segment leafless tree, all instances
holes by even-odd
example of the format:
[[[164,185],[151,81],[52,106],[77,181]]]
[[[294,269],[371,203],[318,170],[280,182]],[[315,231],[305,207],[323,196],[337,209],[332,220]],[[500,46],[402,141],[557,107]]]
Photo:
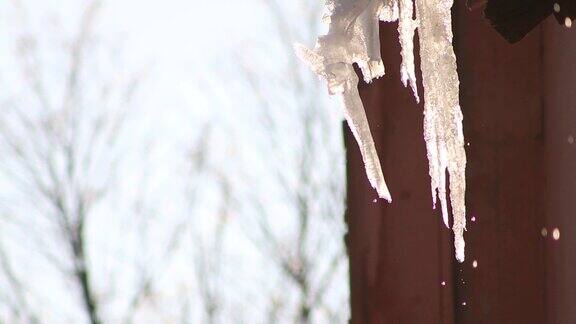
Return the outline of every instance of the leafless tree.
[[[11,180],[16,182],[19,189],[33,197],[38,198],[47,208],[45,215],[55,221],[60,232],[72,262],[72,274],[81,293],[81,299],[91,323],[100,323],[99,307],[90,279],[87,263],[85,224],[92,207],[102,196],[113,174],[102,174],[105,179],[103,186],[96,187],[86,181],[87,175],[94,163],[99,163],[97,155],[84,151],[78,146],[80,119],[79,111],[82,104],[81,74],[83,70],[84,57],[93,22],[100,3],[95,1],[86,10],[78,33],[68,49],[69,64],[65,76],[64,94],[59,107],[54,109],[48,97],[46,88],[41,75],[35,40],[30,34],[20,38],[19,53],[22,60],[23,75],[27,82],[33,99],[41,112],[41,116],[32,116],[31,110],[15,101],[4,102],[3,108],[11,117],[2,120],[1,135],[2,143],[8,154],[14,158],[14,165],[4,168]],[[122,117],[118,116],[111,125],[103,125],[101,119],[96,119],[90,134],[90,142],[106,141],[115,142],[118,129],[122,122]],[[126,100],[130,99],[126,92]]]
[[[167,313],[162,319],[169,322],[242,323],[257,312],[265,323],[312,323],[317,317],[334,324],[345,321],[346,292],[340,289],[334,297],[335,284],[346,271],[345,254],[342,240],[343,160],[338,125],[327,110],[323,90],[291,54],[293,41],[311,42],[317,26],[319,3],[302,1],[302,14],[297,24],[285,13],[280,1],[262,2],[268,8],[287,63],[279,74],[256,73],[256,63],[240,55],[240,72],[257,103],[259,128],[266,140],[260,143],[265,162],[262,170],[242,165],[239,160],[225,163],[209,156],[210,136],[201,137],[192,144],[187,168],[183,207],[173,215],[165,215],[150,204],[148,159],[131,157],[126,153],[134,150],[134,120],[146,73],[124,73],[118,78],[112,78],[111,65],[100,71],[96,56],[102,49],[95,31],[100,1],[91,0],[72,39],[63,46],[54,45],[59,64],[46,59],[39,40],[33,34],[24,32],[18,40],[19,75],[23,81],[21,89],[0,102],[4,113],[0,118],[0,185],[0,213],[0,299],[7,309],[9,322],[77,322],[78,315],[91,323],[137,323],[151,312],[161,312],[161,301],[180,305],[178,314]],[[75,315],[61,315],[60,321],[46,314],[50,298],[38,292],[38,280],[28,274],[28,265],[40,258],[74,291]],[[245,283],[235,277],[234,261],[226,260],[236,243],[228,234],[239,227],[265,260],[251,267],[268,282]],[[121,263],[105,267],[97,259],[103,254],[94,233],[106,236],[108,229],[94,229],[107,212],[127,219],[121,231],[131,239],[107,237],[116,248],[128,244],[132,248],[114,252]],[[209,186],[218,199],[216,210],[205,219],[198,219],[196,208]],[[125,181],[133,181],[134,193],[121,196],[123,211],[115,211],[112,202]],[[186,278],[172,277],[173,263],[188,270]],[[166,286],[180,286],[175,295],[165,296]],[[251,299],[256,296],[265,301],[263,306],[252,306]],[[125,180],[128,169],[138,169],[130,180]],[[157,213],[170,218],[151,223]],[[162,240],[157,239],[157,224],[162,224]],[[278,225],[278,210],[282,210],[283,225]],[[126,278],[122,272],[130,272],[129,283],[122,285]],[[268,182],[260,187],[258,177],[265,177]],[[267,203],[272,192],[274,204]],[[272,271],[278,276],[263,276]],[[200,134],[211,134],[205,128]]]
[[[199,290],[198,292],[204,313],[203,318],[203,323],[210,324],[216,324],[220,315],[222,306],[222,297],[219,292],[224,288],[219,282],[220,271],[223,264],[222,250],[225,239],[225,233],[228,222],[230,188],[224,177],[221,182],[224,195],[224,199],[221,204],[221,207],[211,233],[211,238],[202,237],[199,233],[193,231],[193,236],[195,251],[194,259],[196,267],[195,271],[196,279]]]
[[[14,196],[2,195],[3,223],[16,230],[9,233],[13,241],[23,236],[27,241],[18,248],[34,255],[37,253],[50,262],[64,280],[71,282],[86,319],[92,324],[107,323],[105,311],[111,301],[104,298],[114,293],[115,287],[107,292],[100,288],[106,284],[97,281],[99,266],[94,267],[89,234],[95,213],[104,200],[114,195],[127,164],[126,155],[134,146],[133,130],[130,126],[136,113],[134,99],[139,93],[144,73],[116,74],[113,66],[104,67],[111,70],[97,74],[98,38],[94,31],[101,4],[99,0],[88,1],[74,38],[63,46],[55,45],[54,50],[62,59],[63,65],[49,66],[42,56],[46,50],[39,48],[39,41],[35,35],[24,32],[18,39],[17,49],[24,95],[7,98],[2,102],[3,115],[0,121],[1,179],[11,185]],[[12,258],[4,249],[4,235],[0,244],[0,273],[5,279],[14,320],[36,322],[44,317],[37,307],[30,306],[30,300],[37,304],[38,297],[34,288],[27,284],[26,257]],[[153,267],[144,248],[140,252],[149,263],[137,268],[133,291],[127,299],[124,322],[130,323],[142,304],[154,293],[155,283],[169,263],[182,240],[180,224],[175,224],[170,231],[169,240],[160,256],[162,266]],[[138,196],[122,203],[134,210],[137,217],[146,218],[144,197]],[[138,161],[143,175],[135,181],[146,182],[146,161]],[[200,165],[194,170],[200,172]]]
[[[328,322],[346,322],[346,307],[335,308],[326,305],[325,298],[345,267],[346,256],[343,241],[343,216],[344,184],[342,143],[338,141],[340,133],[340,124],[332,116],[338,112],[326,110],[327,103],[318,84],[302,66],[294,55],[292,49],[295,42],[311,42],[318,29],[320,7],[317,1],[299,1],[299,24],[294,24],[288,16],[286,8],[278,1],[262,1],[269,11],[276,28],[273,32],[286,57],[279,58],[288,63],[276,74],[256,73],[259,63],[240,55],[241,69],[251,93],[255,94],[260,114],[260,121],[265,133],[261,136],[268,140],[263,149],[269,167],[265,176],[272,176],[272,185],[276,187],[275,195],[283,198],[278,202],[281,207],[271,207],[263,203],[262,192],[253,190],[243,196],[244,206],[248,205],[246,232],[263,254],[272,260],[278,270],[297,292],[298,296],[295,303],[293,323],[312,323],[314,314],[321,316]],[[287,311],[286,287],[282,287],[280,292],[270,297],[269,322],[280,321],[280,313]],[[282,217],[290,217],[289,230],[278,229],[277,208],[285,212]],[[252,175],[246,175],[246,185],[257,183]],[[341,296],[346,306],[346,293]],[[265,177],[259,174],[255,177]]]

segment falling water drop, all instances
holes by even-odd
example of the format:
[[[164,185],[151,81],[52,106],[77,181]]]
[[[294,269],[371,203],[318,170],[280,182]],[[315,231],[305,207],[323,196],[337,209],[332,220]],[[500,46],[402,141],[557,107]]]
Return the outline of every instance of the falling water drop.
[[[555,228],[552,233],[553,239],[555,240],[559,240],[560,236],[560,232],[558,228]]]

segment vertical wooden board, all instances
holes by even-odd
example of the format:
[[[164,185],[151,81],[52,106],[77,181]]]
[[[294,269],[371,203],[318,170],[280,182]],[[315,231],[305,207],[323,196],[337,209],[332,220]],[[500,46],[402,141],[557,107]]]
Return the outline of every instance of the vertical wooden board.
[[[417,105],[410,89],[401,84],[399,72],[400,60],[400,50],[396,24],[383,24],[381,28],[382,54],[386,67],[386,76],[370,85],[360,87],[361,95],[365,105],[386,178],[393,197],[393,203],[389,204],[384,201],[371,202],[377,195],[368,183],[357,146],[347,132],[348,184],[348,205],[347,222],[349,227],[348,244],[350,259],[352,302],[352,323],[358,324],[379,323],[452,323],[452,283],[451,265],[453,258],[451,243],[451,232],[443,226],[439,212],[432,209],[432,204],[425,146],[422,133],[423,109],[422,104]]]
[[[376,301],[377,293],[374,289],[374,282],[377,268],[379,245],[380,206],[383,202],[376,204],[372,202],[376,197],[364,173],[364,167],[358,147],[348,127],[345,124],[345,142],[347,158],[347,202],[346,221],[348,229],[345,239],[349,260],[351,303],[351,323],[370,323],[371,314],[369,308],[371,301]]]
[[[544,98],[545,112],[545,159],[547,179],[546,193],[542,198],[545,202],[547,236],[542,238],[545,244],[546,258],[546,296],[547,314],[546,323],[555,324],[564,323],[568,324],[576,323],[576,255],[576,133],[576,36],[573,26],[570,30],[559,26],[552,18],[544,24],[544,84],[545,94]],[[559,228],[560,236],[558,241],[554,240],[553,233],[555,228]]]
[[[422,135],[422,105],[415,106],[409,90],[400,86],[398,68],[400,60],[395,28],[388,25],[382,28],[382,50],[388,73],[384,78],[361,90],[394,201],[392,205],[371,204],[374,194],[367,181],[357,148],[348,134],[349,184],[349,208],[347,218],[350,229],[348,242],[351,260],[352,292],[352,323],[575,323],[576,285],[570,271],[574,266],[576,253],[570,250],[576,235],[570,235],[576,226],[573,215],[575,200],[570,196],[576,189],[576,177],[564,176],[576,159],[572,146],[558,144],[558,139],[573,137],[576,142],[573,103],[576,70],[562,70],[561,64],[570,64],[576,50],[571,44],[568,52],[550,51],[543,59],[542,52],[550,46],[563,47],[552,42],[575,42],[561,37],[543,39],[541,30],[537,29],[515,46],[508,44],[489,27],[479,11],[468,12],[464,2],[455,2],[455,40],[461,86],[461,102],[464,113],[468,160],[467,177],[468,230],[465,235],[467,243],[467,261],[463,264],[453,263],[450,233],[442,228],[438,213],[431,210],[427,163]],[[562,229],[560,241],[543,240],[540,232],[544,224],[545,207],[549,237],[554,226]],[[544,106],[565,107],[544,118]],[[447,276],[448,290],[434,285]],[[546,167],[544,163],[544,124],[546,124]],[[545,266],[544,249],[545,244],[548,258]],[[545,192],[546,178],[551,189]],[[560,76],[562,72],[570,74],[570,78]],[[474,260],[478,262],[478,268],[471,267]]]
[[[467,260],[465,264],[457,267],[455,273],[460,284],[456,286],[456,301],[466,301],[466,306],[456,305],[456,323],[543,323],[545,314],[543,293],[544,287],[543,245],[540,236],[540,229],[543,223],[542,199],[543,173],[541,39],[539,30],[534,31],[518,44],[512,45],[505,42],[488,24],[483,18],[480,10],[470,11],[465,7],[465,2],[455,2],[455,47],[461,84],[461,103],[464,115],[464,132],[468,143],[467,194],[468,230],[466,234],[467,248]],[[471,266],[474,259],[479,263],[477,269]]]

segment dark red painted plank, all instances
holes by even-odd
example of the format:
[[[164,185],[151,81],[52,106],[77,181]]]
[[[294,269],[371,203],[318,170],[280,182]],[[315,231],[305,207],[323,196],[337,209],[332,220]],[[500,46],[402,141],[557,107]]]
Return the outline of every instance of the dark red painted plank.
[[[365,104],[386,177],[394,200],[390,206],[384,202],[373,203],[376,194],[369,186],[357,147],[349,133],[346,137],[348,164],[348,245],[350,257],[352,300],[352,323],[576,323],[576,261],[576,172],[572,171],[576,163],[576,37],[552,23],[536,30],[515,46],[509,45],[489,27],[479,10],[469,12],[462,2],[456,2],[455,45],[461,82],[461,103],[464,113],[468,160],[467,177],[468,231],[465,235],[467,242],[467,261],[461,265],[454,261],[450,232],[442,226],[438,212],[431,209],[426,155],[422,135],[422,105],[416,105],[409,90],[400,85],[398,68],[400,59],[395,25],[382,25],[382,51],[388,74],[383,79],[361,89],[361,95]],[[557,226],[562,236],[556,242],[550,235]],[[549,235],[542,237],[541,231],[545,226]],[[470,266],[475,259],[478,263],[477,269]],[[447,287],[439,285],[444,279]]]
[[[432,205],[425,145],[422,134],[423,106],[416,104],[410,89],[402,87],[399,76],[400,52],[395,24],[386,24],[381,27],[382,53],[387,72],[385,77],[368,86],[361,87],[361,95],[365,104],[388,185],[393,196],[393,203],[389,204],[382,200],[373,203],[376,193],[368,184],[358,148],[351,136],[347,135],[348,179],[348,209],[347,220],[349,227],[348,243],[350,258],[352,301],[352,324],[379,323],[452,323],[452,264],[451,232],[443,227],[439,212],[431,209]]]
[[[456,323],[544,323],[545,310],[543,293],[544,283],[543,244],[540,233],[543,222],[543,158],[542,63],[540,30],[535,30],[519,43],[511,46],[489,26],[479,11],[468,11],[463,3],[457,3],[455,23],[455,47],[461,84],[461,104],[464,115],[464,131],[467,141],[471,144],[467,148],[468,166],[467,173],[467,205],[468,219],[474,216],[477,222],[469,222],[467,236],[467,262],[462,268],[462,278],[464,282],[456,287],[456,298],[467,300],[467,306],[455,308]],[[469,264],[476,259],[479,266],[474,270]]]
[[[576,160],[576,91],[576,36],[573,25],[571,30],[559,27],[554,20],[549,19],[544,26],[543,59],[544,63],[545,147],[545,156],[547,180],[545,196],[540,199],[544,202],[546,220],[545,224],[548,234],[544,240],[546,256],[546,298],[547,312],[546,323],[555,324],[564,323],[569,324],[576,323]],[[555,227],[560,230],[560,238],[556,242],[551,235]]]

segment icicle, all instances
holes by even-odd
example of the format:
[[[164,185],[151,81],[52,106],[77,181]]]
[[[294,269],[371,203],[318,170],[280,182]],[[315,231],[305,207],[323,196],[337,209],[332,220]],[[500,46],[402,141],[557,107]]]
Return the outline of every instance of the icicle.
[[[391,201],[390,194],[386,186],[366,117],[357,89],[358,79],[351,64],[358,63],[366,83],[385,74],[380,54],[379,33],[379,21],[399,21],[398,31],[402,57],[401,70],[401,80],[405,86],[411,85],[415,100],[419,101],[416,79],[413,50],[414,31],[418,28],[419,35],[425,106],[424,111],[424,136],[428,154],[433,204],[435,209],[438,194],[444,222],[448,226],[446,170],[450,177],[450,198],[453,214],[453,226],[456,257],[460,262],[464,262],[465,199],[465,169],[466,161],[462,128],[462,114],[459,106],[458,95],[459,84],[454,53],[452,48],[451,13],[452,0],[416,0],[416,19],[413,19],[413,0],[329,0],[327,6],[331,11],[326,20],[329,24],[329,30],[326,35],[319,37],[314,49],[310,50],[300,45],[295,47],[299,57],[308,63],[315,72],[327,80],[329,92],[340,97],[344,104],[345,116],[359,145],[371,185],[377,189],[379,196]]]
[[[424,133],[428,154],[432,193],[434,202],[437,191],[440,199],[444,222],[448,227],[448,215],[446,197],[446,169],[450,177],[450,196],[453,218],[453,229],[455,240],[455,253],[458,261],[464,262],[464,244],[463,234],[466,225],[465,212],[465,171],[466,161],[462,123],[463,118],[459,103],[459,82],[456,67],[456,59],[452,46],[452,35],[451,14],[452,0],[416,0],[416,12],[419,22],[419,40],[424,93]]]
[[[414,32],[418,24],[418,21],[412,19],[413,11],[413,0],[400,0],[399,5],[400,12],[399,15],[399,26],[398,24],[399,39],[401,46],[401,54],[402,58],[401,69],[401,80],[406,88],[408,81],[415,97],[417,102],[420,101],[417,90],[414,60],[413,47]]]
[[[380,11],[379,16],[379,20],[387,22],[393,22],[399,19],[399,8],[398,1],[396,0],[384,0],[383,2],[383,6]]]
[[[328,34],[319,38],[314,49],[310,50],[300,45],[296,46],[297,55],[303,60],[318,74],[322,76],[327,80],[329,93],[339,95],[344,105],[345,117],[359,145],[366,168],[368,178],[372,186],[377,190],[379,196],[391,202],[391,196],[385,182],[378,157],[361,100],[358,93],[357,86],[358,80],[352,64],[357,63],[361,70],[365,81],[369,83],[372,79],[384,76],[384,67],[380,54],[379,31],[379,13],[383,5],[381,1],[364,1],[350,1],[332,2],[327,5],[332,8],[332,14],[328,20],[330,24]]]
[[[341,96],[345,109],[345,117],[353,133],[356,140],[359,144],[368,177],[372,187],[376,189],[380,197],[385,199],[391,202],[391,196],[385,182],[378,157],[368,124],[367,118],[359,95],[357,87],[358,79],[353,69],[349,66],[350,79],[352,86],[345,91]]]

